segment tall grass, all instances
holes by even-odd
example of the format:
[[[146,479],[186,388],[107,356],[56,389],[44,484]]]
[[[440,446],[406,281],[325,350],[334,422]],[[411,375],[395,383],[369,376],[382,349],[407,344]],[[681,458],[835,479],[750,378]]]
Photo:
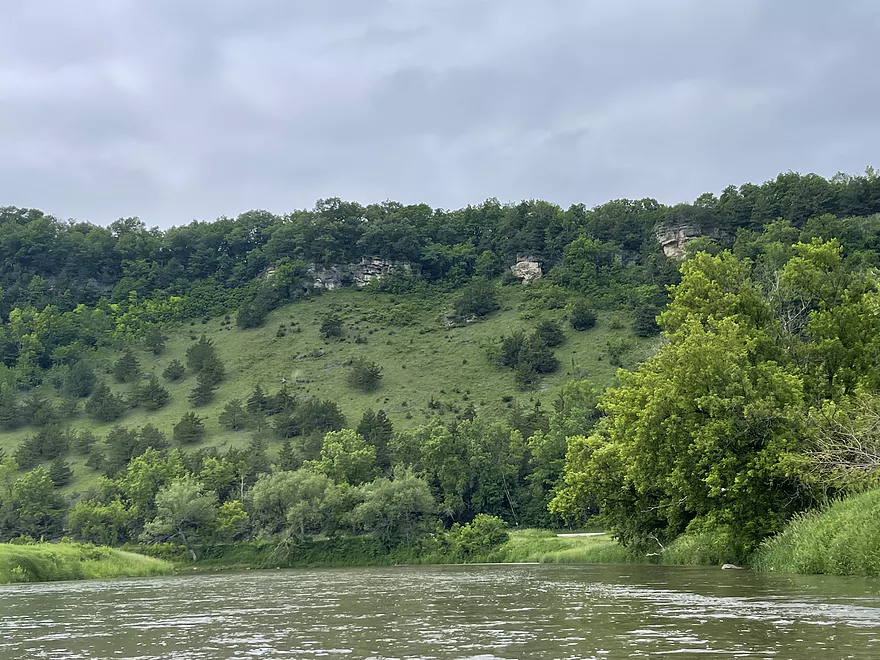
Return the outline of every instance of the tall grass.
[[[793,519],[781,533],[765,542],[754,555],[751,563],[756,570],[798,573],[818,573],[842,575],[880,575],[880,490],[872,490],[836,502],[825,508],[803,514]]]
[[[168,574],[173,571],[173,565],[161,560],[115,549],[75,543],[41,543],[25,545],[0,544],[0,583],[30,582],[121,577],[138,577]]]

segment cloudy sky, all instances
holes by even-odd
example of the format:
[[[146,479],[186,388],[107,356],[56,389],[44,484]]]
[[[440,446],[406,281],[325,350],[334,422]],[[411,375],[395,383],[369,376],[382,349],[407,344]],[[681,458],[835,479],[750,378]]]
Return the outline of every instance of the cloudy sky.
[[[121,216],[139,216],[149,225],[168,226],[261,208],[279,212],[311,207],[318,198],[335,196],[367,203],[390,199],[453,208],[495,197],[505,202],[530,198],[593,205],[621,197],[684,201],[732,183],[761,182],[785,170],[857,173],[880,162],[880,75],[875,62],[880,34],[880,2],[873,0],[223,0],[56,0],[15,2],[3,1],[0,40],[0,205],[33,206],[60,217],[107,223]]]

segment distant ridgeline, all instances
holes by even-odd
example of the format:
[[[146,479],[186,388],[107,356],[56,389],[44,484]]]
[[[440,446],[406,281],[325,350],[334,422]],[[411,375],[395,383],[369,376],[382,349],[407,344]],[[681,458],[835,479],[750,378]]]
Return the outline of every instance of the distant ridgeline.
[[[250,302],[271,306],[302,293],[310,276],[332,287],[331,281],[358,283],[352,264],[371,264],[386,274],[392,264],[408,265],[395,271],[393,287],[404,288],[418,281],[455,289],[474,277],[495,278],[526,254],[535,259],[557,284],[583,291],[605,306],[663,305],[666,285],[677,281],[677,265],[664,257],[682,258],[684,243],[708,235],[721,247],[747,252],[767,223],[780,222],[813,235],[836,235],[849,250],[864,249],[869,231],[862,223],[848,223],[844,232],[841,218],[867,217],[880,211],[880,179],[871,169],[863,176],[838,175],[829,181],[816,175],[783,174],[761,185],[728,186],[718,197],[707,192],[691,204],[665,206],[652,199],[612,201],[591,209],[579,204],[565,209],[541,200],[502,205],[495,199],[454,211],[390,202],[365,206],[336,199],[320,200],[314,208],[279,216],[261,210],[163,230],[149,229],[137,218],[121,219],[104,228],[81,221],[62,221],[34,209],[0,208],[0,316],[16,327],[7,331],[0,360],[12,368],[24,349],[42,369],[51,366],[53,350],[78,340],[84,345],[139,336],[150,324],[220,315]],[[47,336],[30,325],[31,314],[50,307],[57,316],[83,307],[58,336]],[[270,291],[264,290],[264,274],[275,273]],[[10,319],[13,310],[33,310]],[[21,341],[36,330],[35,342]]]
[[[643,550],[692,528],[748,530],[739,547],[748,549],[810,503],[798,443],[807,417],[874,391],[877,354],[869,330],[876,298],[872,272],[880,266],[880,176],[870,168],[860,176],[786,173],[760,185],[731,186],[687,204],[666,206],[652,199],[614,201],[592,208],[531,200],[507,205],[493,199],[455,211],[389,202],[367,206],[334,198],[286,215],[257,211],[162,230],[148,228],[137,218],[120,219],[108,227],[57,219],[32,209],[0,207],[0,433],[40,429],[0,460],[0,538],[61,534],[67,504],[51,494],[73,478],[63,452],[77,451],[108,477],[71,510],[69,524],[84,541],[189,538],[180,507],[196,502],[214,539],[237,540],[278,533],[294,539],[341,529],[380,532],[385,504],[405,491],[421,514],[439,515],[448,526],[486,512],[515,523],[559,524],[563,518],[580,521],[600,508],[620,536]],[[167,414],[158,427],[112,428],[98,457],[85,417],[100,430],[137,408],[137,415],[168,410],[169,392],[189,375],[197,383],[187,399],[195,409],[209,404],[228,371],[211,339],[185,326],[216,319],[232,342],[232,314],[240,331],[262,327],[271,311],[301,299],[348,286],[390,308],[381,314],[349,311],[349,338],[333,310],[309,321],[324,340],[370,348],[395,361],[397,327],[362,329],[379,317],[425,323],[406,339],[411,354],[425,337],[437,339],[430,353],[453,359],[451,375],[469,365],[443,334],[495,315],[521,324],[501,338],[479,330],[462,340],[511,373],[520,389],[539,392],[542,379],[561,366],[552,350],[567,341],[563,330],[592,331],[599,315],[609,381],[633,341],[667,331],[657,353],[596,404],[595,393],[570,382],[552,409],[514,410],[515,423],[481,419],[471,401],[454,422],[395,434],[382,410],[365,415],[355,433],[332,401],[298,399],[286,390],[233,395],[217,423],[226,431],[252,430],[255,444],[231,457],[169,451]],[[748,430],[742,456],[772,440],[776,453],[753,457],[760,467],[732,458],[710,475],[695,476],[712,461],[702,456],[662,472],[656,453],[675,439],[684,454],[710,439],[691,440],[712,427],[727,438]],[[373,353],[349,353],[334,366],[351,371],[338,385],[374,397],[384,374]],[[171,330],[193,342],[151,375],[142,374],[136,350],[161,355]],[[175,445],[198,446],[205,438],[204,420],[189,410],[174,427]],[[704,346],[714,347],[694,373],[721,380],[688,391],[684,370]],[[398,541],[418,529],[415,513],[399,512]],[[266,452],[265,439],[312,438],[300,446]],[[273,342],[303,329],[287,311]],[[301,355],[301,364],[326,357],[319,344]],[[455,309],[445,326],[437,320],[437,302]],[[651,392],[670,392],[682,388],[678,400],[653,401]],[[322,508],[348,511],[343,517],[307,517]],[[751,527],[747,519],[757,507],[771,511]],[[584,378],[571,349],[569,375]],[[311,492],[322,502],[312,505],[292,494]],[[739,470],[765,479],[759,483],[738,478]],[[754,383],[739,386],[742,374],[754,374]],[[735,498],[739,487],[751,489],[750,498]],[[71,429],[58,428],[57,420],[76,420]],[[709,367],[727,360],[730,374]],[[693,425],[672,429],[675,419]]]

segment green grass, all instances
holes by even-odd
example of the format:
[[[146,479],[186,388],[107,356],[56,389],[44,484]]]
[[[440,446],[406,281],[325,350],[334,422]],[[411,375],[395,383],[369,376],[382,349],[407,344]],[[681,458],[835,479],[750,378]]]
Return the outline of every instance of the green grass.
[[[277,390],[284,378],[292,392],[301,397],[315,396],[337,402],[352,427],[367,408],[384,409],[398,430],[420,425],[439,415],[441,419],[451,419],[472,402],[479,414],[504,419],[516,403],[530,408],[538,398],[548,406],[561,385],[573,377],[587,378],[599,391],[615,382],[616,367],[608,362],[606,342],[625,339],[633,346],[624,356],[623,365],[632,368],[655,350],[658,339],[640,339],[631,332],[626,313],[600,313],[595,329],[577,333],[564,323],[566,342],[554,350],[561,363],[558,372],[545,377],[534,392],[517,391],[512,371],[496,367],[487,359],[486,348],[501,335],[520,329],[531,331],[542,318],[564,320],[564,310],[535,310],[520,286],[508,286],[500,288],[501,309],[481,321],[458,327],[447,327],[443,319],[455,295],[439,295],[427,302],[406,296],[345,289],[295,302],[273,312],[261,329],[241,330],[219,318],[171,329],[166,352],[157,358],[144,351],[137,351],[143,372],[160,374],[174,358],[185,362],[186,348],[204,332],[213,339],[227,372],[212,404],[196,409],[208,428],[206,445],[222,448],[247,444],[251,433],[223,431],[217,421],[224,404],[232,398],[246,398],[257,383],[269,394]],[[187,398],[196,380],[191,374],[178,383],[166,384],[172,396],[166,407],[154,412],[135,408],[118,423],[134,428],[151,422],[170,437],[173,426],[191,407]],[[384,376],[377,391],[367,394],[353,390],[346,382],[349,361],[359,356],[381,364]],[[70,456],[74,478],[67,492],[82,491],[95,484],[99,475],[83,465],[85,457]],[[324,339],[318,330],[322,319],[331,310],[343,319],[346,333],[342,339]],[[113,364],[121,353],[107,350],[99,353],[100,376],[111,383]],[[113,425],[93,423],[81,413],[70,421],[71,425],[104,436]],[[0,433],[0,445],[10,454],[31,429]],[[287,336],[276,336],[280,324],[287,325]],[[112,386],[118,391],[127,392],[131,386]],[[44,385],[45,394],[55,395]],[[355,343],[358,336],[367,343]]]
[[[781,533],[765,542],[752,557],[751,565],[757,570],[796,573],[818,573],[842,575],[865,575],[872,576],[880,574],[880,490],[872,490],[836,502],[825,508],[800,515],[791,521]]]
[[[115,549],[66,542],[57,544],[45,543],[24,545],[12,544],[0,544],[0,583],[27,582],[164,575],[173,572],[173,565],[161,560]]]
[[[581,537],[559,537],[555,532],[537,529],[516,530],[510,533],[510,540],[489,554],[488,561],[513,563],[524,562],[581,564],[588,563],[624,563],[641,562],[642,560],[632,554],[608,535]]]

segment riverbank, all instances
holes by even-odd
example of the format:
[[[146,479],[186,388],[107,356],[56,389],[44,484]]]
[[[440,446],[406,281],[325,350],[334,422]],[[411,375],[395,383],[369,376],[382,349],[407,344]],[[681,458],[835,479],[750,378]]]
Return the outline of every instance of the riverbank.
[[[752,557],[752,565],[757,570],[796,573],[875,576],[880,574],[880,490],[872,490],[837,501],[822,509],[805,513],[793,519],[783,532],[765,542]]]
[[[106,578],[155,576],[169,574],[174,571],[174,565],[166,561],[116,549],[83,544],[62,542],[64,543],[0,544],[0,584],[30,582]]]

